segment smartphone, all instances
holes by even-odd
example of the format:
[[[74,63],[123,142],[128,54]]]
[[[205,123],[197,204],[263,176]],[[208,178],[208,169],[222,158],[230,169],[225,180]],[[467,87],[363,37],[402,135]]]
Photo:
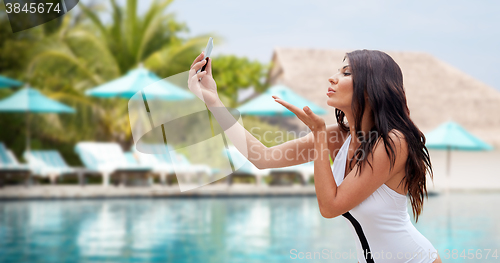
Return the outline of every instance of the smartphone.
[[[213,39],[214,38],[210,37],[207,44],[206,49],[205,47],[204,58],[202,58],[207,60],[207,62],[203,67],[196,72],[198,73],[205,70],[205,69],[208,64],[208,58],[210,57],[212,49],[213,49]]]

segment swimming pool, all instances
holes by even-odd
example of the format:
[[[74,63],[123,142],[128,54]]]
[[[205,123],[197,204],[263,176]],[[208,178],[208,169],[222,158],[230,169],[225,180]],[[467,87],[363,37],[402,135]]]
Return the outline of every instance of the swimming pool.
[[[281,197],[259,198],[231,198],[127,199],[28,201],[12,201],[0,202],[0,262],[185,262],[357,262],[355,258],[346,259],[349,252],[355,253],[355,242],[344,218],[325,219],[319,214],[316,197]],[[500,211],[500,193],[450,193],[449,198],[442,195],[429,197],[416,228],[427,237],[438,250],[444,261],[444,249],[457,249],[457,259],[450,259],[445,262],[496,262],[500,260]],[[469,249],[475,254],[478,250],[482,250],[482,259],[465,259],[459,255],[464,251],[468,255]],[[308,252],[317,259],[306,259]],[[496,248],[498,260],[491,256]],[[491,249],[489,258],[485,259],[487,249]]]

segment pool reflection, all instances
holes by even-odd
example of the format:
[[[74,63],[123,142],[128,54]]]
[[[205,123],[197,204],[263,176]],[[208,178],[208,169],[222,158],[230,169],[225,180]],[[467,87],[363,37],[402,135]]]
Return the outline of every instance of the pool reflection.
[[[55,201],[16,201],[0,202],[0,262],[122,262],[127,261],[146,262],[293,262],[290,251],[327,253],[331,255],[344,252],[355,251],[354,241],[346,222],[341,217],[329,220],[321,217],[315,197],[276,197],[274,198],[148,199],[73,200]],[[500,242],[500,227],[495,223],[499,218],[499,212],[494,208],[500,205],[500,193],[451,193],[448,197],[441,195],[430,197],[424,204],[424,211],[415,227],[431,241],[443,257],[444,250],[495,249]],[[340,258],[334,262],[353,262],[353,260]],[[465,261],[459,257],[456,262]]]

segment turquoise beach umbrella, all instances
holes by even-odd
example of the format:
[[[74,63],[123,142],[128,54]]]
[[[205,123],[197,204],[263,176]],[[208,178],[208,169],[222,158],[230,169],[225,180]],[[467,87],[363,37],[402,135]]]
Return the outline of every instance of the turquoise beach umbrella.
[[[25,87],[12,95],[0,101],[0,112],[22,112],[27,113],[27,118],[26,123],[27,127],[26,142],[27,152],[30,148],[30,113],[72,113],[76,112],[71,108],[61,103],[46,97],[41,93],[37,90],[29,87]]]
[[[61,103],[46,97],[41,93],[38,90],[28,87],[22,89],[10,96],[0,101],[0,111],[7,112],[23,112],[46,113],[72,113],[75,111],[73,109]]]
[[[91,96],[107,98],[114,97],[120,97],[128,99],[142,89],[153,83],[158,82],[157,85],[148,88],[148,97],[152,96],[152,97],[164,100],[185,100],[194,98],[194,95],[167,81],[161,79],[152,72],[140,66],[138,68],[130,71],[124,76],[86,91],[85,94]]]
[[[23,85],[23,83],[19,81],[5,77],[0,75],[0,88],[11,87],[15,87]]]
[[[466,131],[463,127],[456,123],[451,121],[442,124],[437,128],[426,135],[426,147],[434,149],[448,149],[465,150],[472,151],[493,150],[493,147]]]
[[[271,95],[275,95],[297,107],[301,108],[308,106],[316,115],[323,115],[327,113],[326,110],[297,94],[284,85],[277,85],[270,88],[262,94],[239,107],[237,109],[241,114],[261,116],[294,116],[296,115],[284,107],[280,104],[275,102]]]
[[[86,91],[85,94],[89,96],[100,97],[104,98],[119,97],[127,99],[143,99],[148,100],[153,99],[169,101],[177,101],[193,99],[195,96],[189,92],[181,88],[166,80],[162,80],[152,72],[144,68],[141,63],[138,68],[129,71],[126,75],[94,88]],[[141,129],[141,125],[137,125],[131,124],[131,129]],[[135,94],[144,89],[141,96],[134,96]],[[148,110],[149,120],[151,123],[151,114]]]
[[[426,148],[432,149],[447,150],[447,176],[449,176],[450,156],[452,150],[477,151],[486,151],[493,150],[493,147],[468,132],[462,127],[458,124],[452,121],[447,122],[442,124],[439,127],[425,135],[426,139]]]

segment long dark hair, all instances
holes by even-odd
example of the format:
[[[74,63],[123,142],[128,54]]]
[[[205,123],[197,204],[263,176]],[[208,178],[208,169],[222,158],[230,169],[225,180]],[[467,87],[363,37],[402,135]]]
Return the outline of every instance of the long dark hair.
[[[394,143],[388,133],[395,129],[404,134],[408,147],[408,158],[406,162],[405,175],[399,185],[403,183],[410,199],[414,218],[418,223],[418,217],[422,211],[424,194],[427,198],[426,179],[426,171],[429,171],[432,180],[433,174],[429,153],[425,145],[426,138],[410,118],[410,113],[407,103],[403,83],[402,71],[396,62],[384,52],[364,49],[347,53],[352,74],[353,84],[352,110],[354,117],[356,135],[361,144],[355,154],[356,163],[352,165],[352,159],[349,165],[350,170],[357,163],[359,163],[358,173],[366,162],[372,167],[367,157],[372,152],[380,137],[384,142],[386,151],[391,161],[391,170],[395,163]],[[361,132],[361,122],[366,105],[367,101],[372,109],[374,124],[367,136]],[[351,129],[344,122],[345,113],[336,108],[336,118],[340,128],[347,132]]]

